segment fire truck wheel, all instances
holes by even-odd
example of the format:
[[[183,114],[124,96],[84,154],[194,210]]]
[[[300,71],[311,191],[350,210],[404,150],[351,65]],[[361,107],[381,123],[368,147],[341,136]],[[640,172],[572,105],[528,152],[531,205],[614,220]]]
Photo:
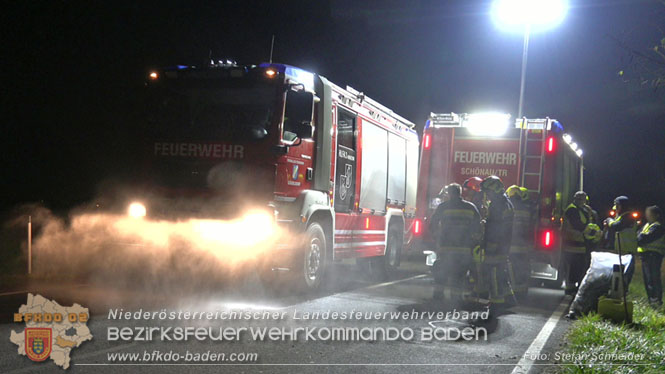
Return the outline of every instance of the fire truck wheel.
[[[384,262],[386,270],[391,271],[395,270],[399,267],[401,259],[401,255],[403,244],[402,229],[396,224],[389,226],[387,244]]]
[[[315,222],[309,225],[305,233],[305,238],[301,256],[298,256],[298,261],[296,264],[296,282],[306,291],[318,289],[326,272],[327,262],[327,246],[325,234],[321,225]]]
[[[399,267],[403,241],[402,234],[399,225],[391,225],[388,230],[388,237],[386,251],[384,256],[372,257],[361,259],[357,262],[361,267],[361,269],[367,273],[372,280],[377,281],[384,281],[389,278],[390,273],[396,271],[398,265]]]

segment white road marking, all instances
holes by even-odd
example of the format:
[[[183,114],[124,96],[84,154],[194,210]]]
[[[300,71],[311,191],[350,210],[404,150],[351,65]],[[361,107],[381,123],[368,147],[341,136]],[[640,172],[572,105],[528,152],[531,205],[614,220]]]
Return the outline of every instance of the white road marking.
[[[568,308],[571,297],[565,296],[562,301],[543,326],[539,333],[525,352],[522,357],[513,370],[511,374],[527,374],[536,361],[533,359],[538,357],[540,353],[560,319]]]
[[[427,274],[421,274],[415,276],[403,279],[377,284],[365,287],[360,289],[361,290],[373,289],[383,287],[400,283],[416,279],[422,278],[427,276]]]

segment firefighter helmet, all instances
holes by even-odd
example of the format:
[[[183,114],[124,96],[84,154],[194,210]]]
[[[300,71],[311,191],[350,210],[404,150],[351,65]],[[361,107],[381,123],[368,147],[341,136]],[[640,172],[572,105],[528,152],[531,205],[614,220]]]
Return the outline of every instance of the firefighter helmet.
[[[626,211],[629,210],[629,198],[625,196],[620,196],[614,199],[614,205],[612,209],[615,210],[617,209],[617,205],[619,205],[622,207],[622,211]]]
[[[484,181],[479,177],[473,177],[469,178],[463,182],[463,188],[467,188],[477,192],[481,192],[481,183]]]
[[[602,236],[602,231],[599,226],[593,223],[588,223],[583,231],[583,235],[585,239],[594,243],[596,243],[600,241]]]
[[[482,182],[480,186],[482,191],[491,191],[497,194],[500,194],[504,192],[504,185],[500,178],[496,176],[490,176],[485,178]]]
[[[506,194],[511,198],[517,195],[517,196],[521,198],[520,192],[520,187],[516,185],[512,185],[506,189]]]

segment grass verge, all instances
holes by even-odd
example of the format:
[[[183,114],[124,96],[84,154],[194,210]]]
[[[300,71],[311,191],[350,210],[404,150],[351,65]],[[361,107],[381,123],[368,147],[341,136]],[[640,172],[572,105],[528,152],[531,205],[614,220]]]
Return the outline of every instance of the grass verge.
[[[629,290],[628,297],[634,304],[633,325],[619,325],[605,320],[595,313],[585,316],[574,322],[567,334],[567,340],[564,350],[566,360],[560,362],[566,366],[560,366],[560,373],[649,373],[665,373],[665,309],[654,310],[649,305],[642,277],[641,264],[639,260]]]

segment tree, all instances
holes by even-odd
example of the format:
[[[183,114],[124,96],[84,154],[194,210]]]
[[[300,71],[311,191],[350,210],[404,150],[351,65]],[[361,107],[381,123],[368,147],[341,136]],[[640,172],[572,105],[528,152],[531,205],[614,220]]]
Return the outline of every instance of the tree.
[[[609,36],[625,53],[621,59],[621,67],[618,73],[625,83],[634,83],[638,84],[640,88],[650,88],[656,91],[665,87],[665,0],[659,0],[658,3],[662,6],[657,14],[658,20],[658,24],[654,24],[644,23],[637,26],[631,31],[625,33],[619,37]],[[651,29],[646,31],[647,35],[651,35],[648,42],[652,45],[648,48],[642,47],[636,39],[642,39],[644,32],[643,27],[647,27]]]

